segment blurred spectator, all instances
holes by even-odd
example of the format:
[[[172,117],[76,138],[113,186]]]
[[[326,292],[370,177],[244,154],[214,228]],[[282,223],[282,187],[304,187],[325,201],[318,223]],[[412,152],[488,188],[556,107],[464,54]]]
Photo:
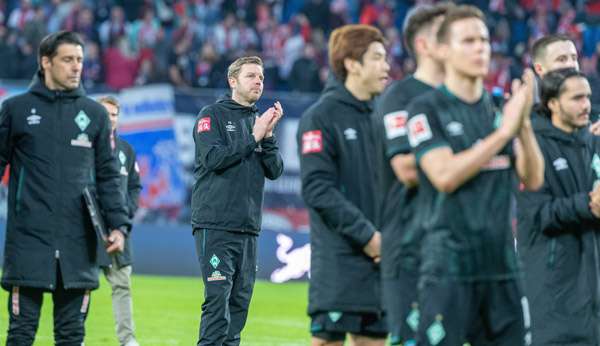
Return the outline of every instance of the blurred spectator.
[[[331,13],[328,1],[322,0],[308,0],[306,4],[302,9],[301,13],[305,15],[308,19],[312,28],[318,28],[325,32],[330,32],[329,22]]]
[[[99,85],[103,82],[103,75],[102,62],[100,53],[100,49],[97,43],[92,41],[85,42],[84,57],[84,64],[82,74],[82,80],[83,84],[86,89],[90,89],[95,87]]]
[[[213,42],[219,55],[223,55],[238,48],[239,42],[239,32],[236,21],[235,15],[229,12],[226,16],[223,22],[217,25],[214,30],[213,38]]]
[[[129,38],[131,47],[135,51],[139,50],[140,46],[147,47],[153,47],[156,43],[160,27],[160,23],[156,17],[152,8],[146,8],[142,18],[137,20],[130,25],[129,30]]]
[[[0,61],[3,61],[0,65],[0,78],[11,79],[20,78],[18,67],[19,57],[19,53],[17,47],[17,42],[18,36],[16,32],[8,29],[0,23]]]
[[[34,17],[29,21],[25,25],[22,32],[22,36],[24,40],[29,43],[36,52],[40,41],[47,35],[46,26],[45,13],[42,7],[38,6],[34,8]]]
[[[20,31],[24,29],[26,23],[31,20],[35,17],[35,13],[31,5],[31,0],[20,0],[20,6],[14,9],[11,13],[8,20],[8,27],[12,29],[18,30]]]
[[[121,89],[133,86],[137,75],[139,63],[139,59],[131,50],[128,45],[128,41],[126,36],[123,35],[119,37],[114,37],[112,45],[105,51],[103,61],[106,70],[105,81],[107,86],[114,90],[121,90]]]
[[[175,45],[174,49],[169,58],[169,79],[172,84],[179,87],[189,87],[193,86],[195,71],[195,60],[194,53],[192,50],[192,39],[189,35],[181,38]]]
[[[100,42],[103,48],[108,47],[111,42],[115,42],[116,38],[124,36],[126,32],[126,28],[125,15],[122,7],[118,6],[114,6],[111,10],[110,18],[105,21],[100,25],[99,30],[99,34]]]
[[[319,74],[319,70],[320,68],[315,61],[316,55],[315,47],[311,43],[305,44],[303,55],[294,62],[288,81],[290,85],[291,90],[303,92],[319,92],[322,90],[322,86]]]

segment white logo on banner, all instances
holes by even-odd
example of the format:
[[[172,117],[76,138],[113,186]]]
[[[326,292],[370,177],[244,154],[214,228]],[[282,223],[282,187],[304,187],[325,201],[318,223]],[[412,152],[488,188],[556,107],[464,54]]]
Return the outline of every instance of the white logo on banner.
[[[293,246],[293,239],[283,234],[278,234],[276,238],[278,245],[276,255],[279,261],[286,265],[275,270],[271,275],[271,281],[277,283],[282,283],[294,279],[299,279],[309,272],[310,268],[310,261],[311,253],[310,244],[305,244],[304,246],[291,250]]]

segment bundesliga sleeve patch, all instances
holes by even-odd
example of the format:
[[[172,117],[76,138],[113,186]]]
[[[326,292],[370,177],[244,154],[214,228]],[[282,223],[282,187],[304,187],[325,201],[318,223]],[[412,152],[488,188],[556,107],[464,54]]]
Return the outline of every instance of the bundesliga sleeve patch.
[[[395,112],[389,113],[384,116],[384,123],[386,134],[387,139],[393,139],[398,137],[407,135],[407,128],[406,128],[408,117],[408,113],[405,111],[399,111]]]
[[[303,133],[302,138],[302,154],[317,153],[322,151],[323,149],[322,134],[321,130],[314,130]]]
[[[198,133],[210,131],[211,129],[211,118],[209,117],[204,117],[200,119],[199,119],[198,123],[197,130]]]
[[[423,142],[432,138],[432,133],[427,117],[423,114],[419,114],[410,119],[408,126],[408,132],[409,142],[412,148],[416,147]]]

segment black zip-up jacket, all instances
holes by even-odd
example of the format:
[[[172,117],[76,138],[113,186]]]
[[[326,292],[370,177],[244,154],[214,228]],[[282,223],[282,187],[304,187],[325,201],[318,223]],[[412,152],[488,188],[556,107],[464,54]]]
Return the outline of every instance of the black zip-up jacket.
[[[138,208],[139,197],[142,186],[140,181],[139,170],[136,160],[136,153],[130,144],[115,134],[115,154],[118,160],[120,169],[120,182],[121,192],[125,198],[129,218],[132,220]],[[132,256],[129,238],[125,238],[125,246],[123,252],[116,254],[117,264],[122,267],[132,264]]]
[[[308,314],[327,311],[380,313],[380,274],[378,265],[362,251],[374,234],[377,210],[374,146],[371,116],[372,110],[371,103],[359,101],[339,82],[330,80],[321,98],[303,114],[298,128],[297,137],[301,171],[302,195],[309,211],[311,232],[311,270]]]
[[[597,287],[599,271],[598,244],[597,233],[600,229],[600,221],[590,211],[588,193],[593,190],[594,182],[600,179],[600,142],[597,136],[584,136],[580,133],[569,134],[553,126],[548,118],[539,116],[534,125],[534,131],[545,160],[545,183],[539,191],[533,192],[522,191],[517,195],[518,239],[518,253],[523,262],[525,277],[525,292],[531,308],[533,346],[548,345],[598,345],[597,329],[600,323],[597,313],[599,306]]]
[[[194,229],[202,228],[258,234],[261,227],[264,181],[265,177],[271,180],[277,179],[283,173],[283,162],[274,136],[256,143],[252,133],[255,117],[260,115],[256,106],[248,107],[238,104],[229,97],[225,97],[214,104],[204,107],[200,112],[193,131],[196,152],[194,173],[195,181],[192,198],[192,224]]]
[[[119,190],[119,174],[117,162],[111,149],[109,119],[104,107],[86,96],[82,88],[69,91],[50,91],[38,75],[27,92],[4,101],[0,114],[0,172],[10,163],[7,230],[2,278],[2,286],[8,290],[12,285],[50,289],[56,289],[56,272],[58,259],[65,288],[81,288],[92,289],[98,287],[98,268],[96,254],[96,238],[81,194],[85,186],[95,187],[108,226],[112,229],[129,227],[129,220],[122,195]]]

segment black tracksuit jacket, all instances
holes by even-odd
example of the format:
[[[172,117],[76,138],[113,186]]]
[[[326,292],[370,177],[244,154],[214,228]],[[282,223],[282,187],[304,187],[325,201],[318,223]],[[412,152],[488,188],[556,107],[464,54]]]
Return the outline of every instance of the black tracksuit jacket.
[[[379,266],[363,252],[363,248],[374,235],[377,211],[375,151],[371,116],[372,110],[371,103],[357,100],[340,82],[330,80],[321,98],[303,114],[298,128],[297,137],[301,168],[302,196],[309,211],[311,234],[311,270],[308,314],[328,311],[377,313],[381,312],[380,299],[380,275]]]
[[[598,234],[600,222],[590,211],[588,194],[600,177],[600,137],[579,133],[569,134],[553,126],[549,119],[539,116],[534,123],[534,131],[545,160],[545,181],[541,190],[533,192],[523,191],[517,195],[518,237],[518,253],[523,263],[525,276],[525,292],[531,307],[533,346],[548,345],[599,345],[597,332],[600,322],[597,314],[599,306],[598,279],[600,265],[598,253]]]
[[[276,180],[283,173],[283,162],[274,136],[256,143],[252,133],[255,117],[260,115],[256,106],[248,107],[238,104],[229,97],[225,97],[216,103],[203,108],[200,112],[193,131],[196,152],[194,174],[195,181],[192,198],[192,224],[194,229],[202,228],[258,234],[260,230],[265,178]]]
[[[130,224],[119,182],[119,169],[110,144],[110,126],[108,116],[103,106],[86,96],[82,88],[69,91],[52,91],[46,87],[40,76],[36,76],[28,92],[5,100],[0,111],[0,172],[10,163],[7,229],[2,277],[2,286],[7,289],[14,285],[54,290],[56,286],[56,272],[58,259],[65,289],[80,288],[92,289],[98,287],[97,240],[81,194],[85,186],[95,187],[108,227],[127,229]]]

